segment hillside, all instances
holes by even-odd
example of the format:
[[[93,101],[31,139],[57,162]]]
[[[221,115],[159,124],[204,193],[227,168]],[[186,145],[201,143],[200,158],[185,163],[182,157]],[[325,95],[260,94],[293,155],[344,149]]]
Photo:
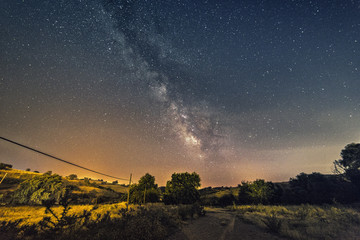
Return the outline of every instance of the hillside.
[[[119,202],[125,199],[125,194],[127,193],[128,187],[123,185],[109,183],[99,180],[92,180],[88,178],[71,180],[66,177],[62,177],[63,182],[71,186],[72,190],[72,198],[74,203],[82,204],[87,203]],[[39,173],[8,168],[0,170],[0,180],[7,174],[4,180],[0,185],[0,203],[4,204],[4,203],[8,202],[12,193],[19,188],[20,184],[25,181],[34,178],[34,177],[44,175],[43,173]]]

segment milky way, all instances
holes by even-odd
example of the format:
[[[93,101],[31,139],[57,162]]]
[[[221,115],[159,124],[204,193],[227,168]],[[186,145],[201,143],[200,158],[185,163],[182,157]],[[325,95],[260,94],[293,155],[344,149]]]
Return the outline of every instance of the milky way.
[[[20,2],[5,0],[0,3],[1,48],[0,71],[0,135],[105,172],[122,177],[133,171],[136,178],[147,172],[153,173],[162,185],[174,171],[198,171],[205,185],[235,185],[243,180],[262,178],[275,181],[283,181],[301,172],[330,172],[332,162],[347,143],[359,141],[360,77],[360,1],[286,1],[282,2],[264,1],[189,1],[185,0],[141,1],[24,1]],[[11,162],[19,168],[36,168],[43,171],[56,168],[60,174],[77,172],[4,143],[0,143],[0,161]]]

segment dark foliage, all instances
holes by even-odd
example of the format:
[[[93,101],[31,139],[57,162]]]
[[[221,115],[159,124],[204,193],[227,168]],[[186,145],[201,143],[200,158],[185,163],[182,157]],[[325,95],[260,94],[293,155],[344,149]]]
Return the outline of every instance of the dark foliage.
[[[157,184],[155,184],[155,177],[151,175],[147,172],[145,175],[141,177],[138,184],[135,184],[131,186],[130,191],[130,199],[132,203],[136,203],[141,204],[141,203],[158,202],[160,198],[160,191]]]
[[[165,204],[192,204],[200,200],[200,195],[198,189],[200,186],[200,177],[196,172],[190,173],[186,172],[184,173],[176,173],[172,174],[171,180],[167,182],[164,195],[164,200]]]
[[[11,164],[1,163],[0,164],[0,170],[5,169],[11,169],[12,167],[12,165]]]
[[[78,179],[78,176],[75,174],[70,174],[67,178],[70,180],[74,180]]]
[[[259,179],[253,182],[242,182],[242,184],[238,186],[239,188],[239,194],[238,199],[239,203],[244,204],[254,203],[257,204],[268,204],[273,202],[273,201],[275,190],[274,184],[271,182],[266,182],[265,180]]]
[[[359,196],[359,192],[354,185],[344,180],[343,180],[341,176],[331,175],[323,175],[319,173],[315,173],[309,174],[301,173],[293,179],[290,179],[290,191],[285,192],[287,195],[286,199],[288,202],[286,203],[300,204],[304,203],[315,204],[332,203],[336,202],[343,203],[348,203],[353,202],[357,200]]]
[[[352,143],[345,146],[345,148],[341,151],[341,155],[342,159],[336,160],[334,162],[335,171],[338,173],[344,173],[346,178],[352,182],[354,184],[360,188],[360,143]]]
[[[234,195],[232,194],[226,194],[222,196],[218,199],[217,206],[224,207],[231,205],[233,205],[236,201],[236,199]]]

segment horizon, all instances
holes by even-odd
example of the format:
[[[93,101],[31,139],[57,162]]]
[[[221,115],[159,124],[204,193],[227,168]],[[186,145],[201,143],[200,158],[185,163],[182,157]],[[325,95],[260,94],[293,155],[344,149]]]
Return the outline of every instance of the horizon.
[[[276,182],[285,181],[302,172],[328,174],[332,172],[333,161],[339,159],[341,150],[349,143],[360,141],[360,81],[360,5],[354,1],[336,1],[329,5],[326,1],[294,2],[232,1],[222,2],[204,0],[195,2],[187,1],[94,1],[90,3],[67,1],[17,1],[5,0],[0,3],[0,25],[3,33],[0,37],[0,46],[3,52],[0,58],[0,134],[5,137],[83,166],[112,175],[126,178],[131,172],[136,181],[147,172],[155,176],[158,185],[164,185],[174,172],[196,172],[200,175],[202,186],[233,186],[245,181],[260,179]],[[91,175],[79,170],[0,141],[0,162],[10,163],[21,169],[28,168],[42,172],[50,170],[64,176],[74,173],[80,176]]]

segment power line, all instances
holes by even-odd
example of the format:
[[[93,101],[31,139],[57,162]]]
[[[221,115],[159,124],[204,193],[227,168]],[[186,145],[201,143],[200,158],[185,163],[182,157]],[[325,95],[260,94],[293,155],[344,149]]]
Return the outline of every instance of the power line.
[[[38,153],[54,159],[65,163],[71,165],[75,166],[82,169],[92,172],[115,179],[124,180],[126,181],[130,179],[121,178],[113,176],[96,171],[79,165],[62,159],[49,154],[45,153],[41,151],[25,145],[19,143],[6,138],[0,136],[0,139],[11,143],[27,149]]]

